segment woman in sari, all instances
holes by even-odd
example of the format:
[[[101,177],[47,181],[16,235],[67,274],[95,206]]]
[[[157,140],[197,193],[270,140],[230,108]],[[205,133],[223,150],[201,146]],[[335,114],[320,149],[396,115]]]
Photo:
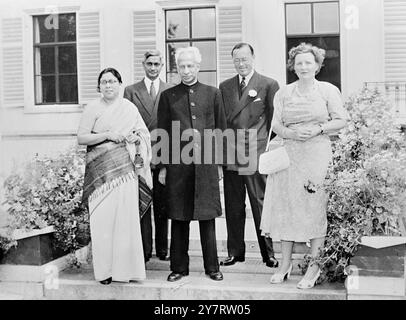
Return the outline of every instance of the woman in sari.
[[[78,143],[87,146],[83,199],[89,210],[93,263],[95,279],[104,284],[109,284],[113,281],[128,282],[132,280],[141,280],[146,278],[140,227],[140,211],[139,206],[143,205],[142,212],[150,205],[150,194],[143,192],[152,189],[152,180],[150,172],[151,149],[149,132],[137,108],[120,94],[122,80],[118,71],[112,68],[102,70],[98,78],[98,91],[102,93],[100,98],[96,99],[87,105],[81,119],[78,132]],[[139,161],[139,154],[143,160],[143,164],[141,168],[135,162]]]

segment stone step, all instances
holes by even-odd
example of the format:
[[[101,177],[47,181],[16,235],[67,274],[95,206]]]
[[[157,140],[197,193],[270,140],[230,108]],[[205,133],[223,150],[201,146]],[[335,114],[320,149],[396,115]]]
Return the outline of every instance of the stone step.
[[[221,272],[247,274],[265,274],[270,276],[277,269],[268,267],[262,262],[262,258],[258,255],[254,253],[247,253],[244,262],[239,262],[231,266],[220,266]],[[203,266],[203,259],[200,251],[189,251],[189,255],[190,259],[189,264],[189,271],[194,272],[200,272],[204,271]],[[152,257],[146,264],[146,270],[165,271],[169,274],[170,272],[170,261],[162,261],[155,257]],[[293,265],[292,274],[302,275],[299,265],[302,261],[303,254],[293,254]],[[220,261],[228,255],[224,252],[218,255]],[[280,263],[281,259],[280,254],[276,254],[276,257]],[[84,266],[85,268],[89,268],[88,266]]]
[[[66,270],[60,274],[58,288],[48,288],[44,285],[44,298],[48,300],[56,299],[85,300],[94,299],[109,300],[191,300],[247,300],[270,300],[278,299],[291,300],[346,300],[346,293],[342,284],[320,284],[309,290],[299,290],[296,286],[301,277],[293,274],[284,284],[269,284],[269,274],[257,273],[251,274],[227,271],[223,270],[224,280],[217,282],[210,279],[202,272],[190,272],[189,276],[185,277],[179,281],[173,283],[166,281],[169,272],[154,270],[147,270],[147,279],[140,282],[121,283],[115,282],[109,285],[102,285],[94,280],[92,269],[72,269]]]

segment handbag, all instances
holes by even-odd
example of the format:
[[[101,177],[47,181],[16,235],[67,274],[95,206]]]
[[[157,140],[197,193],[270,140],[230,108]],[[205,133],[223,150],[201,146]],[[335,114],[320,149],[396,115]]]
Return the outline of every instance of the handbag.
[[[288,154],[284,145],[280,144],[275,148],[270,150],[270,142],[272,131],[272,126],[271,126],[268,139],[267,145],[264,153],[261,154],[259,158],[258,170],[260,174],[264,174],[266,175],[273,174],[280,171],[284,170],[288,168],[290,164],[290,160]]]

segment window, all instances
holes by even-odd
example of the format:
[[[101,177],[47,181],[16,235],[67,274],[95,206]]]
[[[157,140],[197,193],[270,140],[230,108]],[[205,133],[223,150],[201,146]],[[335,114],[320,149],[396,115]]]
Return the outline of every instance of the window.
[[[202,61],[200,66],[199,81],[203,83],[215,86],[217,85],[216,30],[216,24],[215,7],[201,8],[173,9],[165,11],[166,29],[166,53],[167,61],[166,65],[167,81],[173,83],[179,83],[180,81],[176,67],[175,54],[177,47],[194,46],[198,48],[202,56]]]
[[[339,14],[339,4],[337,1],[331,2],[296,3],[290,3],[285,5],[286,26],[286,37],[287,54],[292,47],[296,46],[302,42],[310,43],[326,50],[326,58],[324,62],[324,66],[316,77],[320,80],[330,82],[341,89],[340,52],[340,36],[339,31],[340,27]],[[297,79],[295,74],[288,70],[287,73],[287,83],[293,82]]]
[[[34,45],[34,72],[35,94],[35,105],[58,104],[74,104],[78,103],[77,55],[76,36],[76,17],[75,13],[67,13],[65,14],[41,15],[33,17]]]

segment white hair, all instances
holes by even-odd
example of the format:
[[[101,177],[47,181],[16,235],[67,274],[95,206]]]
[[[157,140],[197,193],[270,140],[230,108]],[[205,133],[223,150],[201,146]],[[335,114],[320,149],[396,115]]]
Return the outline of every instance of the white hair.
[[[176,64],[178,64],[179,57],[183,54],[185,54],[189,53],[193,55],[194,59],[194,61],[198,64],[200,64],[202,60],[202,57],[198,48],[197,47],[189,46],[190,47],[178,48],[176,51],[175,56]]]

